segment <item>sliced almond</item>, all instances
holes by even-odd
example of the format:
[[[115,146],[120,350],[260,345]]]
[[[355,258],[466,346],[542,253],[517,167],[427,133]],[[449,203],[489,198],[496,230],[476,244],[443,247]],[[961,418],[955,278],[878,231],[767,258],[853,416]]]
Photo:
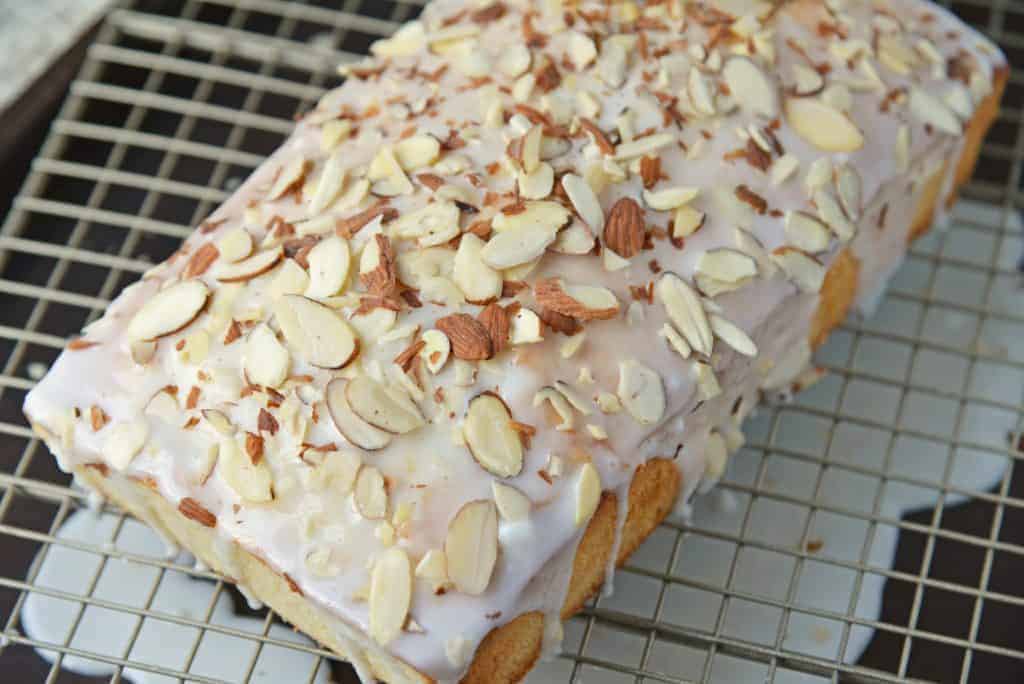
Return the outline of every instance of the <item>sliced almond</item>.
[[[435,322],[437,329],[444,333],[450,341],[452,351],[458,359],[469,361],[478,361],[492,358],[494,351],[494,342],[490,339],[489,332],[484,324],[467,314],[456,313],[443,317]]]
[[[605,218],[597,197],[590,185],[582,177],[569,173],[562,177],[561,184],[578,214],[592,231],[599,233],[605,228]]]
[[[387,645],[400,635],[407,620],[412,594],[412,574],[411,565],[406,551],[400,547],[392,547],[381,554],[374,563],[369,592],[369,634],[378,644]]]
[[[430,135],[414,135],[399,142],[394,149],[395,155],[402,168],[406,171],[416,170],[432,164],[438,159],[441,149],[440,141]]]
[[[321,149],[325,152],[330,152],[336,148],[341,142],[348,138],[352,128],[352,124],[350,119],[335,119],[324,123],[321,125]]]
[[[382,449],[390,443],[391,439],[390,434],[371,425],[354,413],[348,403],[346,396],[346,390],[347,380],[338,378],[329,382],[325,391],[326,403],[333,423],[341,435],[352,444],[367,451],[374,451]]]
[[[283,383],[288,374],[290,366],[290,355],[287,349],[280,343],[272,330],[265,324],[261,324],[252,329],[247,336],[243,361],[246,375],[250,382],[263,386],[272,387],[278,387]]]
[[[214,409],[204,409],[201,413],[208,423],[214,430],[217,433],[224,436],[230,436],[235,434],[236,429],[227,416],[221,411]]]
[[[448,242],[459,234],[459,222],[460,212],[458,206],[453,201],[439,201],[427,205],[418,210],[404,214],[391,224],[391,230],[394,235],[403,239],[415,239],[420,247],[424,248],[438,245]]]
[[[310,280],[308,272],[292,259],[286,259],[271,284],[271,292],[274,297],[290,294],[303,294],[309,286]]]
[[[191,279],[174,284],[162,290],[147,300],[132,318],[127,331],[129,339],[133,341],[150,341],[180,331],[192,322],[205,306],[210,293],[208,288],[201,280]]]
[[[251,254],[253,247],[253,240],[251,235],[243,228],[238,228],[231,231],[217,241],[216,245],[221,259],[227,262],[235,262],[245,258]]]
[[[661,377],[653,370],[635,360],[630,359],[619,363],[619,383],[617,389],[617,395],[625,408],[636,421],[644,425],[656,423],[663,416],[665,408],[665,393]]]
[[[297,351],[300,358],[316,367],[332,369],[345,367],[358,354],[358,345],[355,334],[348,324],[333,310],[319,303],[300,295],[284,295],[274,305],[275,317],[288,344]]]
[[[814,293],[819,292],[824,281],[826,271],[824,266],[810,255],[798,249],[790,247],[782,247],[773,251],[771,255],[772,259],[802,291]]]
[[[689,72],[687,84],[687,91],[691,105],[697,113],[706,116],[711,116],[716,113],[716,109],[713,91],[707,77],[696,67],[692,67]]]
[[[856,232],[856,225],[848,218],[831,190],[825,187],[817,189],[814,193],[813,198],[818,210],[819,216],[843,242],[848,242],[853,238]]]
[[[519,435],[513,427],[511,417],[507,407],[497,395],[490,393],[483,393],[470,400],[463,429],[466,444],[475,460],[486,470],[495,476],[507,478],[516,476],[521,472],[523,465],[523,447]]]
[[[744,331],[734,324],[721,316],[716,314],[710,314],[709,319],[712,330],[717,337],[741,354],[751,357],[756,356],[758,351],[755,343]]]
[[[520,308],[518,312],[511,318],[510,342],[513,346],[525,344],[537,343],[543,341],[543,332],[541,320],[537,314],[531,310],[526,308]]]
[[[438,330],[429,330],[423,333],[422,340],[425,343],[419,353],[430,372],[436,374],[443,368],[449,357],[451,349],[451,344],[449,338],[442,332]]]
[[[345,392],[349,406],[355,414],[371,425],[392,434],[402,434],[413,431],[424,424],[424,420],[418,408],[410,398],[366,375],[360,375],[348,381]]]
[[[557,203],[544,201],[527,203],[527,210],[501,221],[497,216],[492,224],[496,231],[481,251],[482,260],[494,269],[502,270],[528,263],[542,256],[547,247],[553,243],[560,229],[569,223],[571,216],[566,209]]]
[[[309,268],[310,283],[305,293],[307,297],[321,299],[335,295],[342,289],[348,277],[351,261],[351,256],[348,241],[338,236],[332,236],[322,240],[311,249],[307,257]]]
[[[672,234],[674,238],[685,238],[695,233],[703,226],[706,219],[705,213],[688,206],[682,206],[675,210],[672,228]]]
[[[478,596],[485,592],[490,582],[498,554],[498,523],[496,507],[492,501],[476,500],[465,504],[456,514],[449,525],[444,546],[449,578],[459,592]]]
[[[505,75],[511,78],[516,78],[522,75],[530,68],[532,57],[530,50],[526,45],[518,44],[514,44],[503,50],[497,64],[500,71]]]
[[[281,247],[274,247],[257,253],[243,260],[233,263],[219,263],[214,271],[214,277],[221,282],[240,282],[249,280],[264,274],[269,271],[280,262],[283,256],[283,251]]]
[[[367,179],[372,182],[372,191],[378,195],[388,197],[409,194],[414,191],[414,187],[409,180],[390,147],[381,148],[371,162],[367,172]]]
[[[944,133],[954,136],[960,136],[963,131],[963,126],[953,110],[937,97],[916,86],[911,86],[908,104],[911,114],[922,123],[933,127]]]
[[[533,125],[527,131],[523,137],[519,162],[523,171],[529,174],[534,172],[538,167],[540,163],[540,156],[543,133],[543,128],[539,125]]]
[[[299,156],[289,161],[280,171],[276,179],[267,194],[267,199],[272,201],[278,199],[287,192],[292,190],[301,185],[306,174],[311,166],[311,162],[303,157]]]
[[[529,200],[540,200],[550,196],[554,183],[554,171],[550,164],[540,163],[530,174],[522,171],[517,172],[517,180],[520,197]]]
[[[795,80],[793,87],[794,93],[799,96],[806,96],[818,94],[823,89],[825,84],[824,79],[817,70],[796,62],[793,67],[793,73]]]
[[[779,106],[778,87],[772,78],[760,67],[747,57],[741,56],[733,56],[726,60],[722,69],[722,74],[732,95],[743,109],[754,114],[770,119],[778,116]]]
[[[588,36],[577,31],[570,31],[568,35],[567,44],[569,57],[577,71],[582,70],[597,58],[597,48],[593,40]]]
[[[371,466],[363,465],[360,469],[356,478],[352,494],[355,506],[360,515],[369,520],[377,520],[382,519],[387,515],[388,501],[388,496],[383,475],[377,468]]]
[[[618,161],[631,159],[655,153],[662,148],[671,145],[676,141],[676,137],[670,133],[658,133],[620,143],[615,149],[613,160]]]
[[[757,274],[757,263],[753,258],[739,251],[727,248],[719,248],[706,251],[698,259],[696,269],[698,273],[726,283],[741,283]]]
[[[574,520],[576,527],[580,527],[591,519],[599,504],[602,491],[602,485],[599,473],[592,463],[588,462],[582,466],[576,486],[576,502]]]
[[[709,355],[712,349],[713,339],[709,321],[697,295],[691,287],[674,273],[666,272],[659,280],[655,288],[655,295],[664,307],[669,318],[691,347],[699,353]]]
[[[501,273],[493,269],[484,262],[481,253],[485,244],[478,236],[466,232],[462,237],[454,261],[453,279],[465,295],[468,302],[479,303],[491,301],[501,296],[503,278]]]
[[[308,211],[310,216],[314,217],[322,213],[331,205],[341,192],[345,184],[346,176],[345,162],[343,153],[339,151],[331,155],[326,162],[317,182],[316,189],[310,202]]]
[[[618,314],[620,306],[615,294],[606,288],[598,286],[568,284],[557,278],[549,278],[537,282],[534,289],[534,295],[540,305],[579,320],[602,320],[614,318]]]
[[[643,190],[643,199],[647,206],[657,211],[669,211],[687,204],[698,196],[699,188],[694,187],[677,186],[654,190]]]
[[[146,365],[154,358],[157,347],[156,341],[152,340],[137,340],[130,343],[130,355],[133,362],[140,365]]]
[[[443,550],[439,549],[429,549],[416,565],[415,572],[415,577],[431,582],[436,592],[448,583],[447,563],[447,559]]]
[[[103,455],[107,462],[115,469],[120,471],[125,469],[142,449],[149,437],[149,429],[146,421],[141,419],[127,422],[121,422],[113,425],[107,429],[103,449]]]
[[[519,490],[513,487],[501,483],[496,480],[491,480],[492,492],[497,509],[502,519],[508,522],[517,522],[525,519],[529,516],[532,506],[530,499]]]
[[[570,404],[564,396],[554,387],[543,387],[535,393],[532,403],[534,407],[542,406],[545,402],[549,403],[551,407],[558,416],[560,422],[556,425],[556,430],[566,432],[572,431],[575,426],[575,415]]]
[[[785,218],[785,230],[788,242],[798,248],[811,253],[820,252],[828,248],[831,238],[831,234],[827,226],[816,218],[805,213],[796,211],[787,211]]]
[[[239,445],[237,438],[225,438],[220,441],[217,463],[217,470],[231,489],[242,499],[251,503],[267,503],[274,499],[272,474],[264,458],[254,463]]]
[[[864,146],[864,136],[851,119],[842,112],[815,98],[807,97],[790,97],[785,100],[786,119],[795,132],[804,140],[820,150],[830,152],[853,152]]]
[[[569,227],[559,232],[555,241],[548,249],[562,254],[581,255],[590,253],[595,247],[595,237],[583,222],[574,220]]]
[[[800,162],[796,156],[787,153],[776,159],[773,163],[769,172],[773,186],[778,186],[783,184],[799,170]]]
[[[852,166],[848,164],[842,164],[836,168],[836,188],[843,208],[847,216],[854,221],[858,220],[861,214],[862,192],[862,184],[859,172]]]

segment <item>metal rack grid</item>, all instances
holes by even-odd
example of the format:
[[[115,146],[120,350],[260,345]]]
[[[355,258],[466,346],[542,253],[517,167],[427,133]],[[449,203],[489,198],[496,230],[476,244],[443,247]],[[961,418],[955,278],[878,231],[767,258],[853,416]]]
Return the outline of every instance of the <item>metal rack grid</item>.
[[[1024,461],[1017,435],[1024,426],[1024,343],[1024,311],[1015,261],[1024,243],[1017,214],[1024,206],[1024,73],[1014,72],[1004,106],[966,196],[986,204],[957,208],[950,232],[936,232],[916,245],[874,318],[846,323],[818,356],[829,377],[788,405],[767,406],[748,427],[748,443],[715,495],[700,500],[693,520],[671,516],[617,578],[618,593],[598,599],[568,625],[562,657],[543,665],[531,681],[641,682],[740,681],[807,682],[930,680],[1004,682],[1024,680],[1024,639],[1013,626],[1024,611]],[[339,82],[334,68],[418,13],[420,0],[189,0],[185,2],[125,1],[106,21],[0,234],[0,453],[12,455],[0,460],[0,584],[0,669],[21,667],[38,650],[53,662],[35,664],[40,681],[80,681],[61,667],[71,660],[101,663],[111,680],[222,681],[195,668],[203,640],[218,635],[250,642],[251,657],[234,665],[233,681],[260,681],[261,661],[274,648],[308,655],[308,673],[293,672],[289,681],[318,681],[328,669],[329,652],[275,632],[272,612],[258,612],[257,628],[241,629],[213,619],[216,604],[232,590],[213,574],[180,561],[122,549],[117,541],[131,521],[110,506],[109,538],[101,544],[58,534],[60,529],[89,499],[62,475],[18,410],[41,365],[52,362],[68,337],[99,315],[117,291],[170,252],[291,129],[290,119]],[[999,41],[1014,64],[1024,63],[1024,1],[964,0],[953,9]],[[151,621],[190,629],[194,636],[176,665],[156,664],[135,658],[133,646]],[[75,606],[62,639],[31,637],[23,630],[25,606],[36,594]],[[114,652],[79,645],[85,615],[103,609],[133,618],[126,638]],[[36,582],[47,558],[66,550],[94,558],[94,571],[73,591]],[[202,580],[210,602],[196,617],[157,606],[162,583],[180,575]],[[139,601],[124,601],[97,592],[103,573],[121,561],[150,570],[151,583]],[[982,485],[968,475],[985,463],[997,477]],[[841,544],[820,534],[845,526],[853,530]],[[878,562],[877,548],[899,537],[888,562]],[[880,608],[863,607],[873,587],[881,592]],[[842,494],[866,486],[870,494],[854,502]],[[790,638],[811,629],[810,649]],[[335,663],[331,676],[346,682],[352,676]],[[808,593],[804,582],[817,575],[819,590]]]

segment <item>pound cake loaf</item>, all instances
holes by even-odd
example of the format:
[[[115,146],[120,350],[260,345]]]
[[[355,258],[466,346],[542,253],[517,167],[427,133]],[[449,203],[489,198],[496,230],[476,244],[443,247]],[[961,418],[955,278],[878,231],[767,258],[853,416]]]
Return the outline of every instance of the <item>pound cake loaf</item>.
[[[813,350],[855,305],[875,298],[913,238],[925,232],[970,175],[1009,71],[999,49],[939,7],[920,0],[693,1],[437,0],[347,71],[348,79],[299,121],[291,138],[167,260],[122,293],[66,350],[25,401],[25,413],[66,471],[147,522],[355,666],[363,680],[509,682],[521,680],[542,653],[558,649],[562,619],[576,612],[680,500],[714,484],[743,440],[739,425],[764,393],[786,393],[799,386]]]

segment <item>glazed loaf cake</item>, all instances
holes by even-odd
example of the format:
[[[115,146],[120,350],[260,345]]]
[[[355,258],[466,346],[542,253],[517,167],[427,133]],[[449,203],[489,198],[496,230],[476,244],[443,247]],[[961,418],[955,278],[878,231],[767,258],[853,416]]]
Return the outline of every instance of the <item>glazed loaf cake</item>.
[[[66,350],[26,400],[25,411],[64,469],[163,532],[355,666],[363,680],[509,682],[522,678],[545,648],[557,649],[563,618],[578,610],[681,498],[714,484],[743,439],[739,426],[764,392],[787,392],[800,384],[812,350],[856,303],[872,299],[901,260],[909,240],[927,230],[969,176],[1008,75],[1005,60],[992,44],[928,1],[911,0],[564,2],[436,0],[359,64],[299,122],[292,137],[166,261],[123,292]]]

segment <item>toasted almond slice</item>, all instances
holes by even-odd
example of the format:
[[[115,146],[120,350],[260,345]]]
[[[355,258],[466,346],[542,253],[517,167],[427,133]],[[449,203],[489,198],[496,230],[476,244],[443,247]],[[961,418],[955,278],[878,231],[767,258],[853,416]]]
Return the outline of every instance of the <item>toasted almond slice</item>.
[[[824,79],[818,71],[802,64],[796,63],[793,67],[793,73],[795,80],[793,88],[796,95],[801,96],[815,95],[823,89],[825,84]]]
[[[316,186],[316,190],[310,202],[308,212],[311,217],[317,216],[329,207],[342,191],[346,178],[346,172],[343,153],[339,151],[330,156],[324,166]]]
[[[862,192],[862,184],[860,175],[854,167],[848,164],[843,164],[836,168],[836,188],[843,208],[849,218],[855,221],[859,219],[861,214]]]
[[[713,92],[708,80],[698,68],[695,66],[690,69],[687,84],[687,90],[690,102],[697,113],[706,116],[711,116],[715,114],[716,110]]]
[[[709,319],[712,330],[717,337],[723,340],[727,344],[741,354],[751,357],[756,356],[758,351],[756,345],[744,331],[734,324],[721,316],[716,314],[710,314]]]
[[[360,515],[367,519],[374,520],[382,519],[387,515],[388,501],[388,496],[383,475],[377,468],[371,466],[363,465],[359,470],[353,490],[353,502]]]
[[[206,303],[210,293],[208,288],[201,280],[192,279],[176,283],[162,290],[145,302],[132,318],[127,331],[129,339],[133,341],[150,341],[182,330],[194,320],[202,310]]]
[[[345,390],[345,395],[349,406],[356,415],[371,425],[392,434],[401,434],[413,431],[424,424],[424,420],[416,404],[409,398],[366,375],[360,375],[348,381]]]
[[[148,423],[144,420],[140,419],[127,422],[117,423],[106,430],[107,434],[102,453],[108,463],[116,470],[124,470],[142,449],[148,439],[149,433]]]
[[[574,520],[576,527],[580,527],[591,519],[599,504],[602,490],[600,475],[592,463],[588,462],[582,466],[576,486],[576,502]]]
[[[579,320],[611,319],[618,315],[620,305],[613,292],[603,287],[595,286],[566,284],[559,278],[550,278],[537,282],[533,293],[540,305]]]
[[[483,393],[470,400],[463,428],[466,444],[475,460],[486,470],[495,476],[507,478],[516,476],[521,472],[523,465],[523,447],[518,433],[513,429],[509,410],[501,399],[493,393]]]
[[[705,213],[688,206],[682,206],[675,210],[672,228],[672,233],[674,238],[685,238],[695,233],[703,226],[706,219]]]
[[[770,119],[778,116],[779,106],[778,88],[774,80],[766,74],[764,70],[747,57],[741,56],[733,56],[726,60],[723,66],[722,73],[732,95],[744,110]]]
[[[348,403],[346,396],[346,387],[348,380],[337,378],[328,383],[325,392],[326,403],[333,422],[341,435],[348,441],[359,448],[369,451],[380,450],[389,444],[391,440],[390,434],[371,425],[354,413]]]
[[[578,214],[592,231],[599,233],[604,229],[605,221],[604,215],[597,197],[590,185],[582,177],[569,173],[562,177],[561,184]]]
[[[420,247],[424,248],[444,244],[459,234],[459,222],[460,212],[458,206],[453,201],[439,201],[427,205],[418,210],[403,215],[391,224],[392,234],[403,239],[415,239]]]
[[[228,233],[219,240],[216,245],[221,259],[225,262],[235,262],[245,258],[251,254],[253,247],[253,240],[251,235],[243,228],[238,228]]]
[[[742,252],[727,248],[720,248],[705,251],[698,260],[696,269],[698,273],[723,282],[734,284],[742,282],[757,275],[757,265],[755,260]]]
[[[669,211],[687,204],[698,196],[699,188],[694,187],[677,186],[654,190],[643,190],[643,198],[648,207],[657,211]]]
[[[493,269],[484,262],[481,255],[485,243],[478,237],[470,233],[463,234],[454,260],[453,279],[465,295],[467,301],[474,303],[484,303],[501,297],[503,279],[501,273]]]
[[[820,150],[830,152],[853,152],[864,146],[864,136],[850,118],[840,111],[815,98],[809,97],[790,97],[785,100],[786,119],[801,138]]]
[[[930,125],[942,132],[954,136],[960,136],[963,131],[963,126],[953,110],[937,97],[916,86],[911,86],[908,105],[912,115],[924,124]]]
[[[369,598],[369,634],[378,644],[387,645],[400,635],[407,620],[412,594],[412,576],[411,565],[406,551],[400,547],[392,547],[381,554],[374,564],[371,580]]]
[[[458,591],[472,595],[479,595],[485,592],[490,582],[498,554],[498,523],[496,507],[492,501],[476,500],[464,505],[456,514],[449,525],[444,546],[447,563],[448,576]]]
[[[502,519],[508,522],[517,522],[525,519],[529,516],[532,506],[531,500],[519,490],[513,487],[501,483],[496,480],[491,480],[492,492],[497,509]]]
[[[849,220],[831,190],[825,187],[817,189],[814,193],[813,198],[818,210],[819,216],[843,242],[847,242],[853,238],[856,232],[856,225]]]
[[[664,414],[666,402],[664,388],[661,377],[653,370],[635,360],[630,359],[619,363],[619,381],[617,389],[617,395],[625,408],[636,421],[644,425],[656,423]]]
[[[395,147],[395,155],[402,168],[406,171],[419,169],[434,163],[440,155],[441,148],[439,140],[430,135],[414,135],[399,142]]]
[[[284,295],[274,303],[274,314],[286,341],[298,354],[301,359],[316,367],[332,369],[345,367],[358,353],[358,344],[354,333],[348,324],[333,310],[315,301],[299,295]]]
[[[272,475],[265,459],[253,462],[240,446],[235,436],[220,440],[217,464],[217,470],[232,490],[245,501],[253,503],[264,503],[274,500]]]
[[[798,249],[789,247],[782,247],[773,251],[771,256],[773,260],[802,291],[814,293],[819,292],[824,281],[826,271],[824,266],[810,255]]]
[[[669,318],[691,347],[699,353],[707,355],[711,353],[713,342],[712,332],[705,312],[698,297],[689,284],[673,273],[666,272],[659,280],[655,288],[655,295],[665,308]]]
[[[484,262],[493,268],[502,270],[529,263],[543,255],[546,248],[554,242],[560,229],[568,223],[572,216],[565,208],[553,202],[534,202],[533,212],[529,206],[526,212],[530,214],[529,220],[508,221],[509,226],[492,236],[480,253]],[[497,219],[491,223],[497,229]],[[535,205],[545,205],[540,208]]]
[[[310,282],[305,293],[307,297],[318,298],[325,298],[337,294],[344,286],[348,278],[351,261],[351,255],[348,241],[338,236],[332,236],[322,240],[311,249],[308,256]]]
[[[267,200],[276,200],[286,193],[301,184],[312,163],[303,157],[299,156],[290,160],[280,171],[274,183],[266,195]]]
[[[279,246],[274,248],[261,251],[243,260],[233,263],[221,263],[214,269],[214,277],[221,282],[240,282],[252,279],[266,273],[279,263],[283,256],[283,249]]]
[[[258,385],[272,387],[278,387],[283,383],[288,374],[290,366],[290,356],[288,351],[277,339],[273,331],[265,324],[261,324],[252,329],[247,336],[244,357],[244,368],[249,381]]]
[[[794,246],[811,253],[820,252],[828,248],[831,238],[831,234],[827,226],[816,218],[805,213],[797,211],[787,211],[785,218],[785,230],[788,241]]]

